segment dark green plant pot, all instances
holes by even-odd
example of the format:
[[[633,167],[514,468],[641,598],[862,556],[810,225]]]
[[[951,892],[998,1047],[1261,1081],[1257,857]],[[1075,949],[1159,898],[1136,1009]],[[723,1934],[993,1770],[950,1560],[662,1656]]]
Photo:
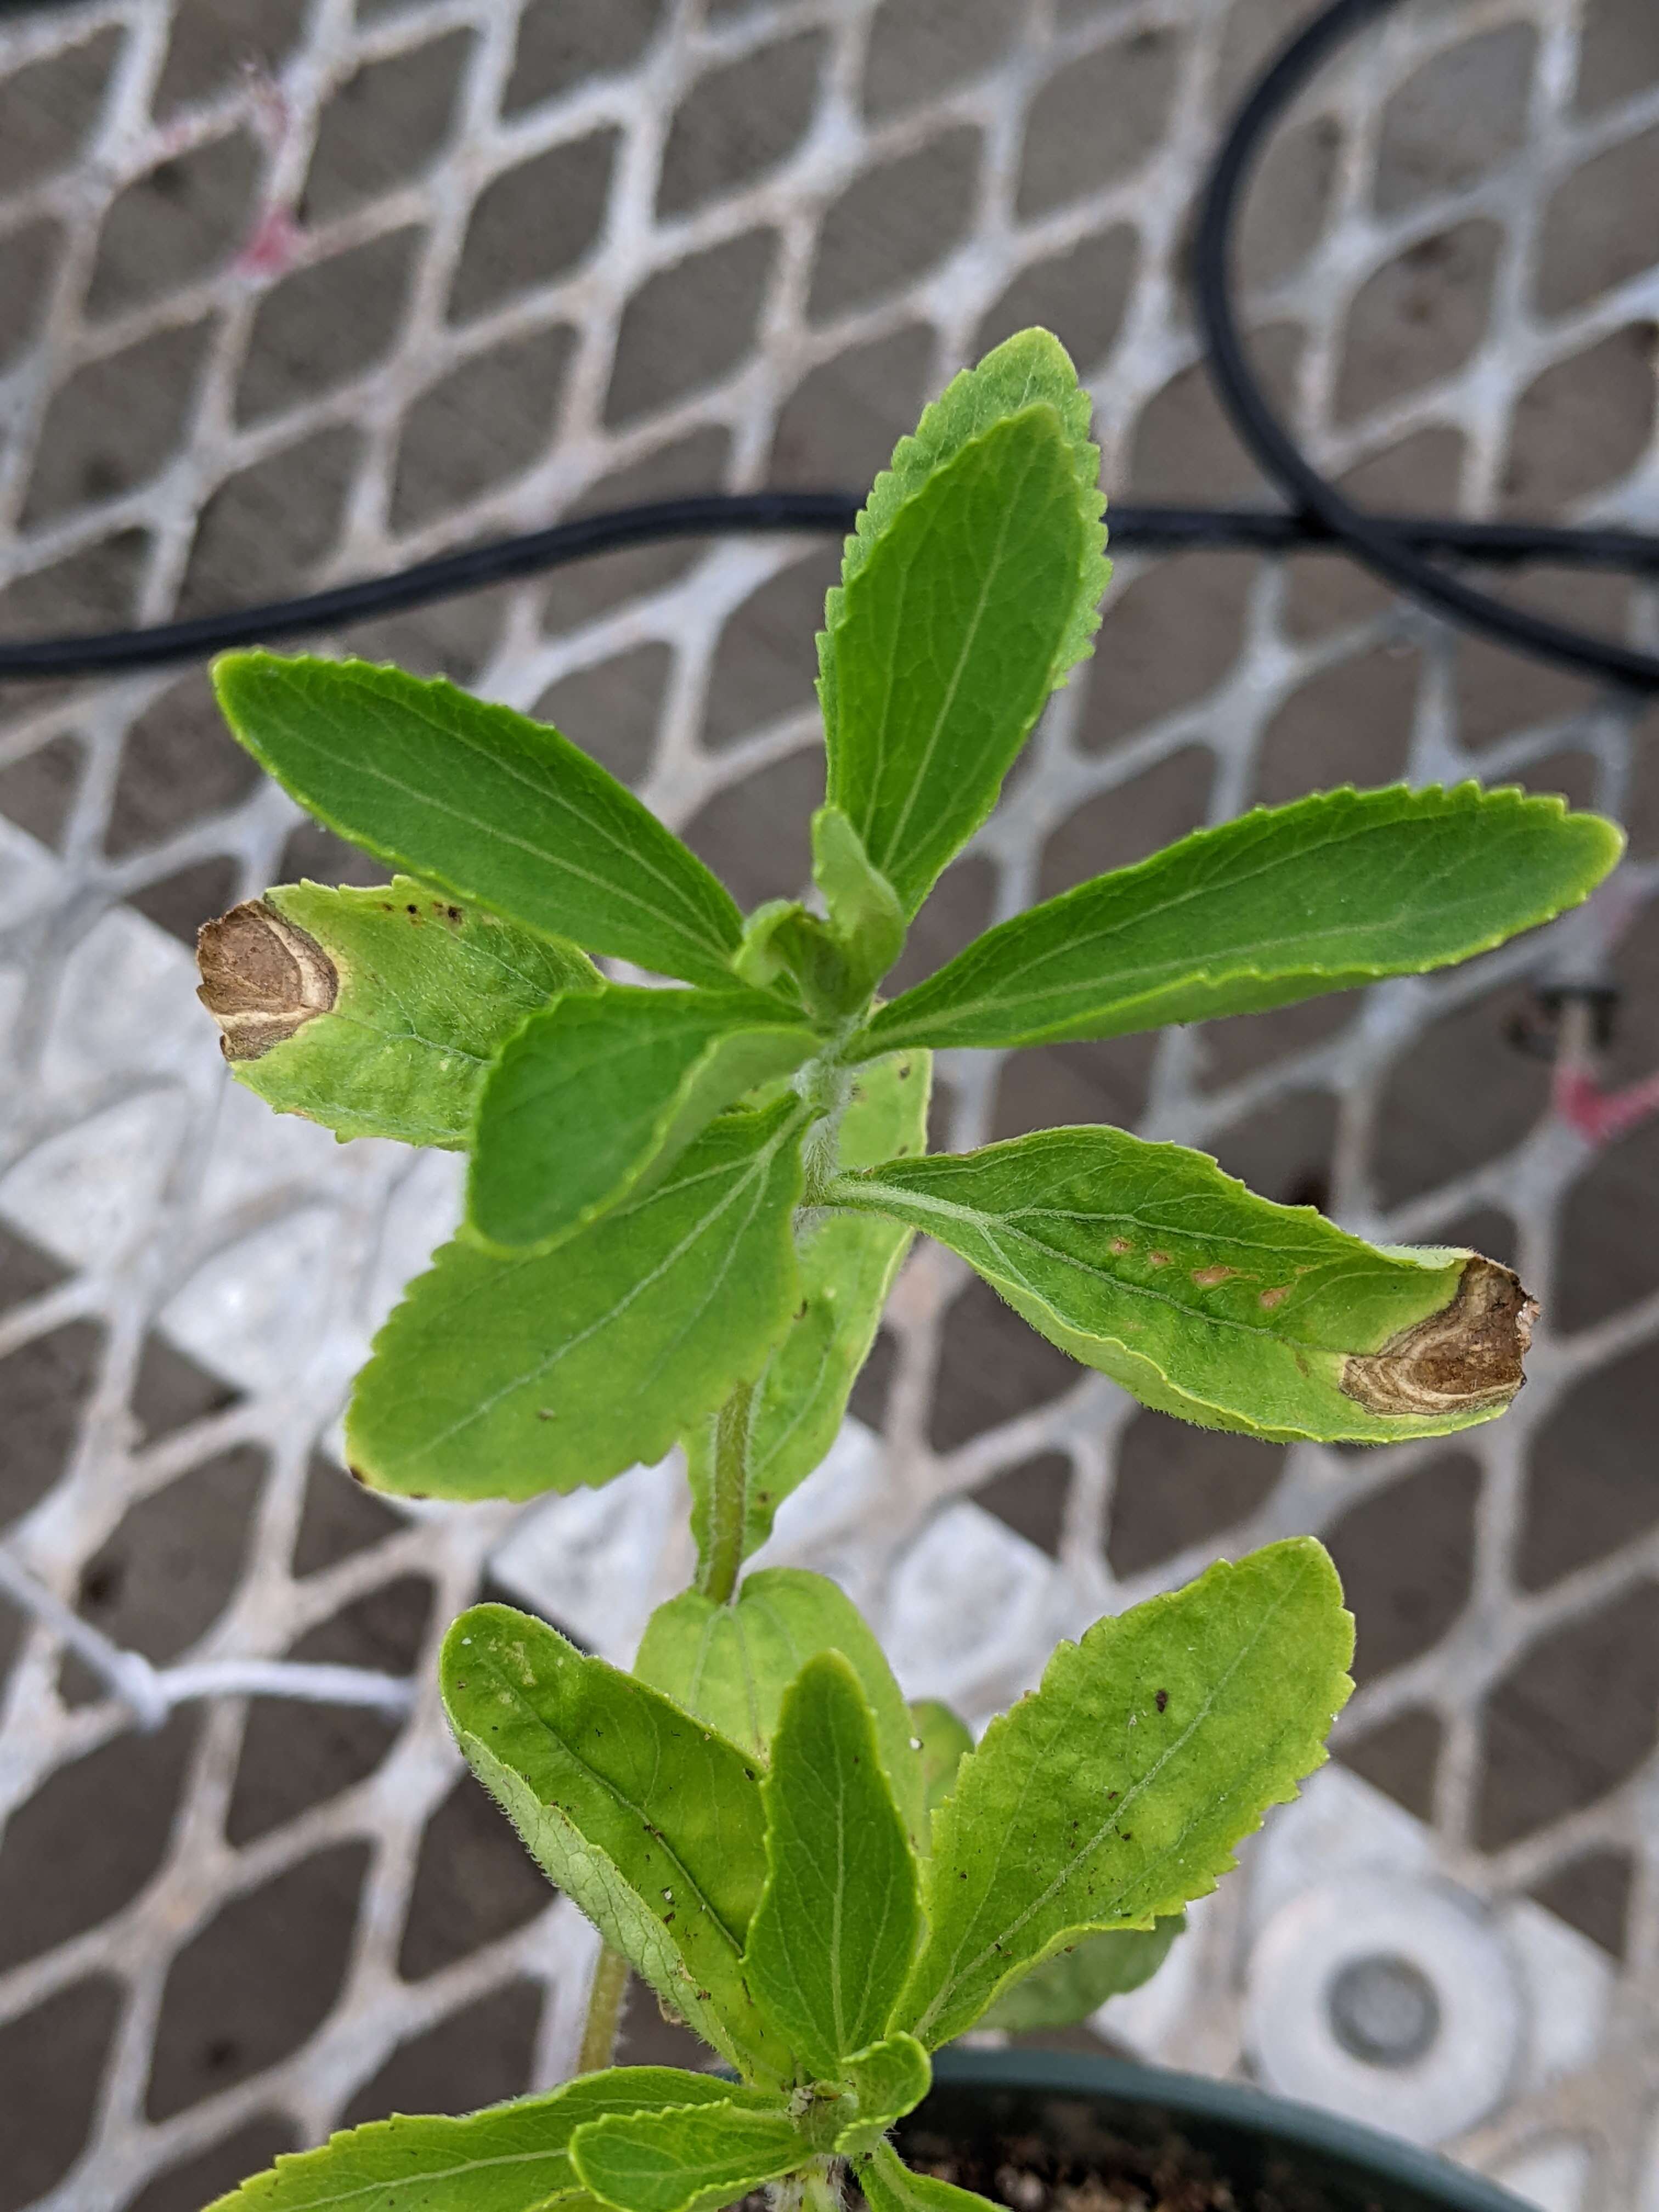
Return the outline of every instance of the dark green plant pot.
[[[935,2054],[935,2087],[897,2135],[901,2150],[913,2129],[963,2149],[1026,2135],[1063,2142],[1081,2120],[1133,2143],[1155,2145],[1177,2135],[1228,2181],[1239,2212],[1249,2212],[1262,2191],[1280,2205],[1328,2207],[1328,2212],[1532,2212],[1522,2202],[1499,2186],[1426,2151],[1341,2118],[1241,2085],[1086,2054],[1028,2049],[997,2051],[948,2049]]]

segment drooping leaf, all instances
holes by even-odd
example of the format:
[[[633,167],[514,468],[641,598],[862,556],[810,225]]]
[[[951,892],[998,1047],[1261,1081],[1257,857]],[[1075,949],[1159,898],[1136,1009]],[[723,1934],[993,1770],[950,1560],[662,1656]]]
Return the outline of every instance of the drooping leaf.
[[[814,812],[811,826],[814,878],[834,929],[860,986],[866,994],[894,964],[902,950],[907,933],[903,911],[893,886],[874,868],[851,821],[839,807],[828,805]]]
[[[974,1748],[972,1733],[948,1705],[938,1700],[918,1700],[908,1707],[913,1739],[919,1742],[923,1782],[925,1815],[922,1849],[931,1850],[932,1815],[951,1793],[962,1758]]]
[[[619,2212],[704,2212],[704,2208],[725,2206],[810,2160],[811,2149],[784,2113],[747,2111],[733,2101],[661,2112],[606,2118],[580,2129],[572,2145],[573,2161],[584,2187]]]
[[[877,2143],[868,2160],[858,2166],[857,2178],[871,2212],[994,2212],[990,2201],[976,2193],[906,2166],[890,2143]]]
[[[853,2155],[870,2150],[889,2129],[922,2100],[932,2084],[932,2066],[926,2050],[914,2038],[901,2033],[849,2057],[842,2071],[856,2106],[856,2115],[838,2127],[830,2146],[838,2155]]]
[[[877,1012],[866,1033],[871,1053],[901,1045],[1006,1047],[1099,1037],[1261,1009],[1463,960],[1579,902],[1618,860],[1624,840],[1612,823],[1551,798],[1465,783],[1450,789],[1333,790],[1196,832],[1141,863],[1092,879],[990,930],[933,975]]]
[[[1047,331],[1020,332],[953,381],[877,481],[844,555],[842,585],[830,593],[819,644],[820,690],[829,748],[829,799],[848,817],[872,866],[891,884],[907,915],[914,915],[942,869],[992,811],[1004,779],[1050,691],[1088,651],[1109,570],[1103,558],[1097,450],[1088,441],[1089,403],[1062,349]]]
[[[1269,1546],[1235,1565],[1219,1563],[1184,1589],[1095,1624],[1078,1644],[1060,1644],[1038,1688],[996,1720],[960,1768],[955,1791],[940,1814],[926,1878],[927,1939],[893,2016],[932,2047],[972,2027],[1012,1981],[1086,1929],[1146,1927],[1209,1892],[1233,1863],[1233,1847],[1323,1759],[1325,1737],[1347,1694],[1353,1630],[1329,1556],[1306,1537]]]
[[[256,652],[225,654],[213,666],[219,702],[237,738],[296,800],[348,839],[454,898],[483,904],[504,918],[692,982],[729,981],[729,957],[741,938],[741,917],[724,886],[623,785],[557,732],[504,707],[476,699],[442,679],[421,680],[390,666]]]
[[[631,1198],[550,1254],[503,1259],[460,1238],[444,1247],[384,1325],[354,1391],[346,1430],[351,1467],[371,1486],[414,1496],[520,1497],[603,1483],[636,1462],[659,1460],[684,1427],[710,1412],[758,1367],[799,1302],[790,1218],[800,1187],[799,1109],[787,1098],[764,1114],[737,1114],[714,1122],[647,1193]]]
[[[1383,1442],[1462,1429],[1500,1413],[1520,1385],[1534,1306],[1510,1271],[1462,1250],[1371,1247],[1309,1209],[1259,1199],[1205,1155],[1099,1126],[1045,1131],[960,1155],[901,1161],[836,1182],[836,1204],[883,1211],[957,1250],[1033,1327],[1080,1361],[1109,1374],[1146,1404],[1201,1425],[1273,1438]]]
[[[841,1426],[854,1383],[870,1352],[886,1300],[910,1242],[910,1231],[877,1216],[831,1213],[818,1217],[799,1243],[800,1299],[790,1326],[769,1354],[755,1394],[750,1417],[743,1555],[747,1557],[768,1540],[780,1504],[823,1461]],[[925,1150],[932,1069],[928,1054],[900,1054],[860,1068],[840,1130],[840,1160],[851,1170]],[[713,1438],[707,1426],[684,1437],[693,1495],[692,1531],[702,1554],[707,1555]]]
[[[359,2205],[368,2212],[539,2212],[551,2197],[580,2188],[568,2154],[571,2137],[580,2126],[605,2116],[744,2100],[760,2105],[761,2095],[708,2075],[667,2067],[614,2069],[580,2077],[549,2094],[516,2100],[462,2117],[399,2115],[335,2134],[319,2148],[278,2156],[273,2167],[251,2177],[210,2207],[208,2212],[323,2212]]]
[[[507,1813],[537,1862],[666,2003],[744,2074],[787,2078],[790,2058],[751,1999],[741,1970],[742,1952],[764,1879],[764,1818],[757,1772],[741,1750],[635,1678],[578,1650],[546,1624],[501,1605],[479,1605],[459,1616],[445,1638],[440,1680],[447,1717],[468,1764]]]
[[[744,990],[648,989],[611,986],[593,994],[565,996],[526,1020],[510,1038],[483,1086],[469,1182],[469,1216],[474,1229],[495,1247],[550,1249],[614,1206],[634,1188],[647,1189],[709,1122],[757,1085],[792,1072],[817,1048],[816,1036],[775,1000]]]
[[[874,1723],[855,1672],[841,1653],[828,1650],[810,1661],[786,1694],[765,1782],[767,1882],[750,1929],[744,1965],[748,1986],[769,2018],[817,2079],[832,2080],[844,2060],[879,2039],[911,1961],[919,1921],[917,1862],[884,1770]]]
[[[331,1128],[341,1139],[368,1136],[455,1150],[466,1146],[479,1091],[493,1056],[521,1020],[559,992],[598,991],[599,976],[577,948],[434,896],[425,886],[401,876],[383,886],[331,888],[307,882],[277,887],[204,926],[198,937],[202,999],[222,1029],[222,1048],[238,1079],[277,1111],[297,1113]]]
[[[809,1660],[823,1651],[838,1650],[852,1666],[874,1721],[881,1758],[907,1828],[915,1837],[921,1818],[921,1765],[911,1746],[911,1717],[880,1645],[855,1606],[830,1579],[804,1569],[779,1568],[758,1571],[744,1580],[733,1601],[721,1604],[690,1589],[657,1608],[645,1631],[633,1672],[762,1760],[768,1760],[785,1692]]]
[[[1003,1991],[980,2019],[981,2027],[1015,2033],[1080,2023],[1115,1996],[1125,1995],[1143,1985],[1158,1972],[1185,1923],[1184,1914],[1159,1918],[1150,1929],[1115,1929],[1081,1936],[1076,1944],[1049,1957]]]

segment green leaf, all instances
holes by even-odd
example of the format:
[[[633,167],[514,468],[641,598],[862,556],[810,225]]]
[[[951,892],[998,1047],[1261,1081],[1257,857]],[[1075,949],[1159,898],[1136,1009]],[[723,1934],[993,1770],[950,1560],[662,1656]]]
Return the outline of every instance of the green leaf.
[[[846,951],[852,971],[863,993],[868,993],[900,957],[907,936],[904,913],[892,885],[872,866],[856,830],[841,808],[827,805],[814,814],[811,824],[814,879],[823,898],[832,928]]]
[[[1302,1537],[1214,1566],[1186,1588],[1095,1624],[1078,1644],[1060,1644],[1038,1688],[990,1724],[941,1814],[927,1873],[927,1941],[893,2015],[932,2047],[972,2027],[1012,1981],[1086,1929],[1146,1927],[1209,1891],[1233,1863],[1233,1847],[1325,1757],[1324,1740],[1348,1692],[1353,1630],[1331,1561],[1316,1540]]]
[[[647,1189],[709,1122],[759,1084],[791,1073],[817,1047],[816,1036],[775,1000],[750,991],[612,988],[589,996],[568,996],[529,1018],[507,1042],[483,1091],[469,1184],[469,1219],[482,1237],[497,1247],[550,1249],[605,1213],[635,1188]]]
[[[830,593],[819,644],[820,690],[829,748],[829,799],[848,817],[872,866],[890,882],[907,915],[914,915],[940,872],[992,811],[1005,777],[1049,692],[1088,652],[1110,569],[1103,559],[1097,449],[1088,441],[1089,402],[1063,349],[1047,331],[1020,332],[955,380],[896,451],[891,470],[878,477],[844,554],[842,585]]]
[[[213,665],[216,691],[232,730],[252,754],[310,812],[357,845],[461,901],[477,900],[505,918],[691,982],[729,980],[729,957],[741,939],[741,916],[722,884],[623,784],[558,732],[500,705],[475,699],[442,679],[421,680],[392,667],[255,652],[225,654]]]
[[[583,1656],[549,1626],[504,1606],[475,1606],[451,1626],[441,1656],[441,1686],[448,1718],[466,1761],[507,1813],[537,1862],[668,2005],[743,2072],[787,2079],[792,2063],[750,1996],[739,1962],[765,1875],[764,1817],[757,1770],[741,1750],[653,1690],[598,1658]]]
[[[930,1850],[933,1815],[951,1793],[962,1758],[973,1750],[974,1740],[970,1731],[949,1706],[938,1700],[915,1701],[908,1708],[913,1737],[919,1741],[923,1784],[925,1814],[923,1848]]]
[[[878,2039],[909,1966],[919,1925],[916,1860],[886,1778],[873,1720],[855,1672],[842,1654],[830,1650],[810,1661],[786,1695],[765,1782],[767,1883],[750,1929],[744,1968],[748,1984],[762,2008],[818,2079],[832,2079],[847,2058]]]
[[[238,1080],[278,1111],[297,1113],[333,1129],[340,1139],[369,1136],[457,1150],[467,1145],[478,1094],[493,1056],[521,1019],[559,992],[598,990],[600,978],[577,949],[434,896],[425,886],[401,876],[383,887],[334,889],[307,882],[275,888],[202,927],[197,950],[204,981],[198,994],[219,1024],[223,1053]]]
[[[780,2177],[810,2160],[811,2148],[784,2114],[749,2111],[729,2102],[654,2114],[610,2117],[581,2128],[573,2142],[572,2156],[580,2181],[594,2196],[622,2212],[703,2212],[703,2208],[730,2205],[767,2181]]]
[[[1500,1413],[1520,1386],[1534,1306],[1510,1271],[1463,1251],[1372,1248],[1307,1207],[1279,1206],[1255,1195],[1205,1155],[1103,1126],[1045,1131],[962,1155],[899,1161],[834,1184],[835,1204],[882,1210],[958,1251],[1035,1328],[1084,1363],[1109,1375],[1146,1404],[1201,1425],[1273,1438],[1383,1442],[1462,1429]]]
[[[1451,789],[1338,789],[1197,832],[1139,864],[1097,878],[988,931],[939,972],[876,1012],[861,1048],[876,1053],[896,1045],[1003,1047],[1093,1038],[1259,1010],[1463,960],[1579,902],[1617,862],[1624,840],[1613,825],[1592,814],[1568,812],[1560,799],[1463,783]]]
[[[1112,1929],[1084,1936],[1075,1944],[1051,1956],[1007,1988],[981,2018],[981,2027],[1015,2033],[1083,2022],[1112,1998],[1139,1988],[1158,1972],[1186,1922],[1182,1914],[1159,1918],[1150,1929]]]
[[[790,1219],[800,1190],[800,1109],[787,1098],[765,1114],[736,1114],[714,1122],[647,1194],[632,1197],[550,1255],[502,1259],[461,1237],[442,1248],[382,1328],[357,1382],[346,1422],[349,1464],[371,1486],[412,1496],[522,1498],[605,1482],[635,1462],[659,1460],[680,1432],[754,1376],[799,1302]]]
[[[787,924],[807,911],[799,901],[779,898],[763,902],[746,917],[742,940],[731,962],[737,978],[747,987],[758,990],[776,991],[787,1001],[794,993],[784,951],[787,941],[782,935]]]
[[[800,1297],[794,1318],[763,1368],[750,1418],[743,1556],[747,1557],[767,1540],[781,1503],[821,1463],[840,1431],[854,1383],[869,1353],[890,1291],[910,1242],[910,1231],[875,1215],[818,1214],[799,1243]],[[839,1134],[842,1165],[854,1169],[925,1150],[933,1063],[927,1054],[898,1054],[859,1069]],[[713,1428],[688,1432],[684,1440],[693,1496],[692,1527],[701,1553],[708,1553]]]
[[[871,2212],[995,2212],[989,2201],[975,2192],[907,2167],[890,2143],[878,2143],[868,2160],[859,2167],[856,2176]]]
[[[717,2078],[666,2066],[610,2069],[579,2078],[549,2094],[507,2102],[464,2117],[400,2115],[335,2134],[319,2148],[278,2156],[273,2167],[250,2178],[209,2208],[209,2212],[330,2212],[330,2208],[359,2206],[370,2212],[540,2212],[550,2198],[579,2187],[568,2151],[575,2130],[605,2116],[761,2099]]]
[[[803,1569],[777,1568],[759,1571],[744,1580],[733,1601],[721,1604],[690,1589],[657,1608],[645,1631],[633,1672],[760,1759],[768,1759],[786,1692],[809,1660],[823,1651],[837,1650],[852,1666],[874,1721],[882,1761],[906,1825],[914,1837],[921,1823],[923,1771],[913,1747],[910,1715],[878,1642],[853,1602],[830,1579]]]
[[[932,2085],[932,2066],[926,2050],[912,2037],[900,2033],[848,2059],[842,2071],[857,2108],[856,2117],[842,2124],[833,2135],[831,2148],[839,2155],[852,2155],[871,2150],[888,2129],[921,2102]]]

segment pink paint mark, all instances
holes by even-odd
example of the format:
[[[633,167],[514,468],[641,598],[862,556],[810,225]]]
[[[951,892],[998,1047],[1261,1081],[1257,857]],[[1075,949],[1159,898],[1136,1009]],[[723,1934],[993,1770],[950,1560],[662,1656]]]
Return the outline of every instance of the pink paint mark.
[[[1597,1146],[1613,1141],[1659,1113],[1659,1072],[1617,1092],[1603,1092],[1591,1076],[1578,1067],[1561,1066],[1557,1069],[1552,1091],[1554,1112],[1587,1141]]]
[[[262,212],[237,257],[234,267],[240,275],[267,278],[283,276],[303,257],[307,236],[287,207],[270,206]]]

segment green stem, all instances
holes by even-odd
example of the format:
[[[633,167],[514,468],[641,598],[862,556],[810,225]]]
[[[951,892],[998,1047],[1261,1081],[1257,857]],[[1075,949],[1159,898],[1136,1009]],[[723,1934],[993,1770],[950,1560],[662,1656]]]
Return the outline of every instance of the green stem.
[[[707,1553],[696,1586],[701,1594],[718,1603],[728,1603],[734,1594],[744,1555],[744,1537],[747,1510],[747,1459],[755,1385],[739,1384],[716,1413]]]
[[[803,2212],[844,2212],[843,2163],[838,2158],[814,2163],[804,2174]]]
[[[608,1945],[602,1947],[594,1970],[577,2069],[578,2075],[596,2072],[609,2067],[612,2062],[629,1973],[628,1961]]]

